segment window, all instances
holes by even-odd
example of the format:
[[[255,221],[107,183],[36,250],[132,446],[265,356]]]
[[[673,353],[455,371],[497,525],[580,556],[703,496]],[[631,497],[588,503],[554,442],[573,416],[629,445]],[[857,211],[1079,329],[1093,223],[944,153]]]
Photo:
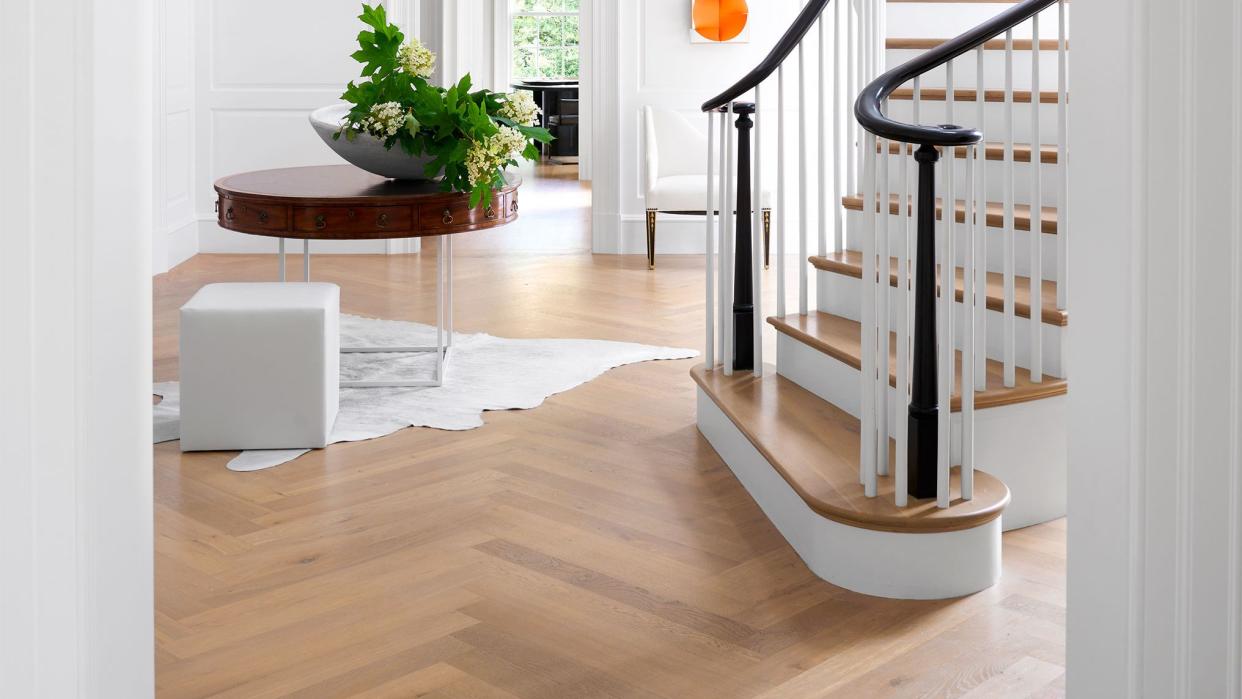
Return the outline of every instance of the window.
[[[512,73],[515,79],[532,80],[577,80],[579,76],[579,0],[510,0]]]

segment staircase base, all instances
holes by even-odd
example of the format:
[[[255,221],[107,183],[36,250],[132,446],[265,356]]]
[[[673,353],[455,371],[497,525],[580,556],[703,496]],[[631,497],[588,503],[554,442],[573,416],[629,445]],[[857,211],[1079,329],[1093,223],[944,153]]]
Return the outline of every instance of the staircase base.
[[[831,520],[815,512],[775,469],[702,388],[698,387],[698,428],[812,572],[828,582],[859,593],[886,598],[921,600],[954,598],[978,592],[995,584],[1001,575],[1001,536],[1003,516],[973,528],[940,533],[901,533],[858,528]]]

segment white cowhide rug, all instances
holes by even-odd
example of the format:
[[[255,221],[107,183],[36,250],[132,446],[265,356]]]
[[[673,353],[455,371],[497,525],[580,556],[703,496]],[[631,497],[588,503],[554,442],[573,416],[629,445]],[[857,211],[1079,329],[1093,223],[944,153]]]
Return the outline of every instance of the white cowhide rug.
[[[536,408],[548,397],[590,381],[611,368],[644,361],[693,358],[699,354],[696,350],[597,340],[561,339],[506,339],[483,334],[456,333],[443,385],[435,388],[341,389],[339,414],[329,443],[358,441],[381,437],[410,426],[452,430],[469,430],[483,426],[482,411]],[[435,344],[435,327],[416,323],[365,318],[341,314],[341,341],[343,346],[414,346]],[[341,379],[351,381],[431,377],[434,372],[434,355],[346,354],[341,357]],[[156,383],[153,393],[163,398],[154,408],[154,434],[156,443],[179,439],[179,383]],[[257,471],[289,462],[310,450],[266,450],[242,452],[227,465],[233,471]]]

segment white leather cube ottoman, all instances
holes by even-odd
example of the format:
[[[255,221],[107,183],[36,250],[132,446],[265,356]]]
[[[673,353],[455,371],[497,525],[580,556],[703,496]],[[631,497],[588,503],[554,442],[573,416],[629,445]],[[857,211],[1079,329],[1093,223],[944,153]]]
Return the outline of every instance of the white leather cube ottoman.
[[[325,448],[339,408],[339,287],[323,283],[232,283],[205,285],[180,311],[181,451]]]

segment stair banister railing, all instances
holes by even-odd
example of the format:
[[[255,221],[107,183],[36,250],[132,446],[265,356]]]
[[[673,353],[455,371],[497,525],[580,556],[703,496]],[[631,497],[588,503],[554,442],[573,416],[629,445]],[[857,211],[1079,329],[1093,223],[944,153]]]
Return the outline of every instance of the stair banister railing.
[[[716,328],[707,332],[707,342],[720,344],[711,358],[720,361],[727,376],[736,370],[762,372],[762,313],[755,302],[761,297],[762,267],[768,266],[768,242],[764,239],[762,255],[754,245],[755,232],[768,223],[756,212],[763,195],[763,162],[771,162],[762,149],[761,125],[776,119],[776,165],[776,304],[778,316],[786,313],[786,283],[796,278],[798,313],[810,313],[808,259],[812,243],[820,255],[847,249],[845,219],[838,202],[862,178],[861,129],[845,108],[860,87],[873,77],[882,60],[883,0],[838,0],[833,12],[825,12],[831,0],[806,0],[796,18],[762,62],[729,88],[701,106],[723,141],[712,154],[721,184],[715,199],[720,217],[707,216],[707,235],[718,252],[708,256],[707,264],[716,263],[708,284],[716,313],[707,315]],[[798,270],[786,271],[791,209],[797,213],[794,249],[798,259]],[[775,72],[777,79],[775,106],[763,85]],[[789,99],[797,99],[791,130],[785,116]],[[753,152],[740,146],[747,130],[755,138]],[[799,73],[791,80],[794,96],[787,95],[786,67]],[[789,146],[798,151],[792,171],[786,162]],[[817,52],[805,44],[814,27]],[[818,101],[808,96],[808,88],[819,86]],[[725,136],[731,126],[738,132],[737,140]],[[797,202],[787,207],[789,194],[796,194]],[[737,101],[753,93],[753,102]],[[745,197],[737,190],[747,182]],[[758,107],[761,93],[769,97]],[[814,168],[809,159],[819,157]]]
[[[1058,205],[1068,199],[1064,139],[1067,132],[1066,0],[1024,0],[987,22],[878,77],[861,90],[853,111],[867,138],[862,153],[864,241],[862,317],[863,376],[862,457],[860,472],[867,495],[875,493],[875,479],[887,465],[887,406],[889,325],[885,315],[896,294],[898,407],[905,404],[909,380],[908,415],[892,431],[898,445],[895,460],[898,506],[905,505],[908,497],[936,497],[940,508],[950,505],[951,407],[955,368],[954,311],[957,261],[963,261],[961,332],[962,370],[961,495],[972,498],[974,462],[974,392],[986,387],[986,226],[986,150],[980,130],[956,125],[953,60],[974,50],[977,64],[976,119],[983,126],[983,51],[986,41],[1005,34],[1003,255],[1004,319],[1002,327],[1005,384],[1013,387],[1016,375],[1014,201],[1013,28],[1030,19],[1032,26],[1031,140],[1032,198],[1030,209],[1030,311],[1027,354],[1033,383],[1042,378],[1042,150],[1040,142],[1039,13],[1058,3],[1058,164],[1061,169]],[[946,66],[945,125],[929,126],[920,124],[921,76],[941,66]],[[918,174],[916,201],[888,199],[889,153],[901,156],[902,189],[912,146]],[[913,124],[888,117],[889,96],[913,80]],[[889,231],[891,211],[900,216],[897,231],[916,229],[916,248],[912,271],[907,269],[907,243],[893,251]],[[1064,307],[1066,219],[1060,218],[1056,246],[1059,309]],[[937,310],[936,163],[941,165],[940,304]],[[964,154],[964,200],[959,210],[955,192],[957,155]],[[882,25],[882,18],[863,12],[864,34]],[[889,266],[892,253],[898,255],[898,286],[891,288]]]
[[[710,174],[719,173],[720,221],[708,214],[707,229],[708,248],[719,245],[719,265],[708,275],[707,294],[715,300],[708,303],[707,340],[711,345],[719,335],[720,345],[719,357],[725,375],[748,370],[763,376],[763,316],[760,301],[763,290],[763,267],[766,261],[763,233],[763,140],[759,128],[767,122],[761,113],[761,85],[775,72],[780,72],[776,103],[777,141],[777,177],[776,277],[780,286],[776,311],[784,314],[786,222],[785,205],[785,126],[782,112],[785,106],[785,61],[796,49],[799,54],[799,138],[801,146],[800,187],[801,194],[800,251],[806,252],[806,63],[802,41],[820,19],[830,0],[812,0],[803,7],[792,24],[761,63],[726,90],[702,104],[713,133],[718,118],[722,141],[719,155],[708,152]],[[800,275],[800,311],[806,314],[806,274],[804,265]],[[737,102],[740,98],[753,91],[755,102]],[[737,139],[728,138],[730,126],[737,130]],[[719,319],[712,311],[719,304]],[[751,159],[751,134],[755,141]],[[706,263],[714,264],[710,252]]]

